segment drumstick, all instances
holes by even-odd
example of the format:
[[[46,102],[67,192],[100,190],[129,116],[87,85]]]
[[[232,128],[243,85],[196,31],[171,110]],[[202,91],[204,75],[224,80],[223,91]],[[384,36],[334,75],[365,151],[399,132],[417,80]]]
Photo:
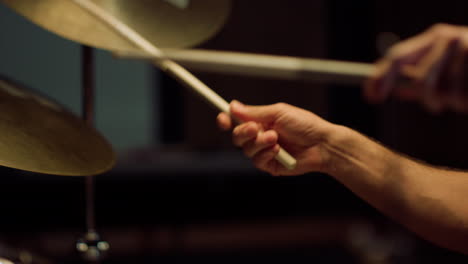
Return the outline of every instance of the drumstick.
[[[374,69],[374,65],[366,63],[337,61],[321,59],[314,59],[285,56],[253,54],[249,53],[205,50],[164,49],[163,52],[166,57],[175,61],[192,70],[218,73],[248,75],[252,76],[285,79],[296,80],[306,80],[347,84],[359,84],[371,75]],[[123,58],[154,59],[151,54],[143,52],[129,52],[114,52],[115,56]]]
[[[135,31],[108,13],[100,7],[89,0],[71,0],[76,4],[108,25],[112,29],[137,47],[153,56],[157,60],[154,60],[155,65],[164,71],[176,78],[177,80],[193,90],[205,99],[220,111],[229,113],[229,105],[226,101],[193,75],[181,66],[173,61],[165,57],[163,52],[141,36]],[[291,155],[282,148],[281,147],[279,152],[275,158],[284,166],[289,169],[294,169],[297,162]]]

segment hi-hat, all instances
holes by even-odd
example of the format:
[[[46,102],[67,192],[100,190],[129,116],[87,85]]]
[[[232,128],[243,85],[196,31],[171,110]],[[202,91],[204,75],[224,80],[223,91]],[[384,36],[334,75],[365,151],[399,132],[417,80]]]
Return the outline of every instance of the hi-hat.
[[[135,30],[156,46],[176,48],[192,46],[201,43],[215,34],[224,24],[231,8],[231,0],[92,0],[97,4],[109,12],[115,17]],[[83,10],[71,1],[65,0],[0,0],[20,14],[37,24],[61,36],[77,42],[96,47],[111,50],[140,50],[111,30],[98,19]]]
[[[115,163],[115,155],[109,143],[94,129],[90,127],[82,120],[52,100],[26,89],[19,84],[0,76],[0,165],[28,171],[68,176],[81,176],[96,175],[111,169]]]

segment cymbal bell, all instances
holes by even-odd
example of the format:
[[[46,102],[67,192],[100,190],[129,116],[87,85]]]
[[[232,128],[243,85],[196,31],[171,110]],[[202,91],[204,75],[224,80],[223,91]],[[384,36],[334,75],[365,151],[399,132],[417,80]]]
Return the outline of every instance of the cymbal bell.
[[[94,0],[92,1],[105,9],[118,19],[135,30],[156,46],[161,47],[181,48],[196,45],[206,40],[215,34],[223,25],[229,13],[231,6],[230,0],[135,0],[128,1],[106,0]],[[139,50],[123,38],[107,27],[102,21],[83,10],[71,1],[57,0],[0,0],[23,16],[44,28],[68,39],[87,45],[114,51],[124,51]]]
[[[0,76],[0,165],[35,172],[67,176],[86,176],[100,174],[112,168],[115,163],[115,155],[110,144],[93,128],[88,126],[83,120],[77,117],[60,105],[53,101],[28,89],[18,83]]]

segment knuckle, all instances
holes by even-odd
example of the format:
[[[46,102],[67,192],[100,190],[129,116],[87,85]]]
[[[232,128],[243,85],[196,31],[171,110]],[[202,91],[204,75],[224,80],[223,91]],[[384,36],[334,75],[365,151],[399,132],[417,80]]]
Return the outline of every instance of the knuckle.
[[[279,116],[285,113],[287,113],[290,108],[290,105],[286,103],[282,102],[279,102],[274,105],[277,111],[277,115]]]
[[[402,43],[397,43],[399,44],[396,44],[391,47],[390,47],[385,56],[386,59],[391,59],[391,60],[395,59],[398,55],[402,53],[401,51]]]
[[[437,23],[432,26],[431,26],[430,30],[434,32],[439,33],[446,31],[446,30],[454,28],[455,27],[451,25],[446,23]]]
[[[388,64],[389,64],[391,69],[391,67],[395,67],[401,64],[404,59],[406,58],[407,53],[405,50],[405,46],[406,44],[402,42],[402,43],[397,44],[390,48],[388,52],[386,53],[385,57],[385,61],[382,62]]]
[[[249,121],[245,123],[245,127],[247,128],[254,129],[258,129],[258,123],[254,121]]]
[[[459,39],[461,37],[461,33],[465,30],[462,27],[454,25],[443,23],[438,23],[432,27],[430,31],[434,34],[440,37],[442,37],[446,39],[453,40]]]
[[[274,106],[280,110],[285,110],[283,109],[287,108],[288,104],[287,104],[283,102],[279,102],[275,104],[276,105]]]

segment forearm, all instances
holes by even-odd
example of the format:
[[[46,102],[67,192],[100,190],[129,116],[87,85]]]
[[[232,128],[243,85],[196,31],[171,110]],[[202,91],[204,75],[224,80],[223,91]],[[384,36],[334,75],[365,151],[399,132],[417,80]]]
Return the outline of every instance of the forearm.
[[[336,126],[328,136],[324,145],[324,155],[327,159],[325,171],[350,189],[359,196],[387,215],[406,226],[423,237],[445,247],[468,253],[468,202],[468,174],[466,173],[431,167],[404,157],[395,153],[364,136],[348,128]]]

